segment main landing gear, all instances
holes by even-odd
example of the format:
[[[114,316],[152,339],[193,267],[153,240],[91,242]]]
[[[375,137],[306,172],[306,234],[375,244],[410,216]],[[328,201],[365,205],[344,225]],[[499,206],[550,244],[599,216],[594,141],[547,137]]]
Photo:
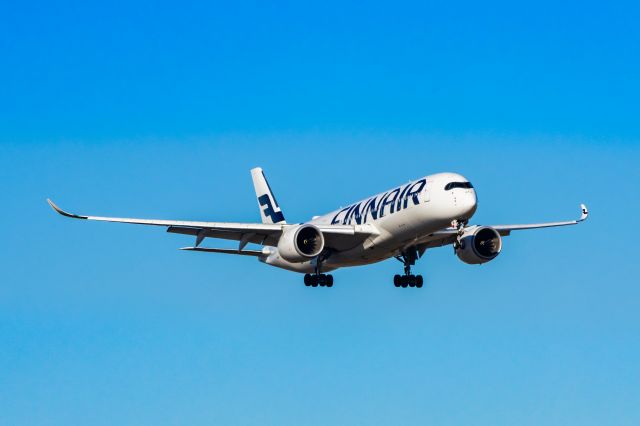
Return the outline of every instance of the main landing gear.
[[[422,275],[415,275],[411,274],[411,266],[414,265],[418,255],[416,250],[412,249],[401,254],[401,256],[395,257],[404,264],[404,275],[400,275],[396,274],[394,277],[394,286],[403,288],[410,287],[415,287],[419,288],[423,287],[423,283],[424,281]]]
[[[305,274],[304,279],[304,285],[314,287],[321,286],[332,287],[334,282],[333,276],[329,274],[325,274],[321,273],[322,262],[329,256],[322,256],[317,259],[315,267],[315,274]]]
[[[394,277],[394,285],[397,287],[404,287],[402,288],[411,287],[415,287],[419,288],[423,287],[423,279],[422,275],[416,275],[410,274],[400,275],[396,274]]]
[[[304,282],[306,286],[310,286],[314,287],[321,286],[332,287],[334,281],[332,275],[328,274],[305,274],[304,278]]]

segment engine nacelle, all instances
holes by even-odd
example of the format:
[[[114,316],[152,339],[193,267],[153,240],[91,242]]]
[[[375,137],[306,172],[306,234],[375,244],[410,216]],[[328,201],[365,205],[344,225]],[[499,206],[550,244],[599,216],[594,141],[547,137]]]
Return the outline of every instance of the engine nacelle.
[[[460,244],[456,247],[455,252],[459,259],[468,264],[482,264],[494,259],[500,253],[502,246],[502,240],[500,234],[494,229],[490,227],[478,227],[467,231],[460,237]]]
[[[324,248],[324,238],[321,231],[316,226],[309,224],[286,228],[280,238],[277,246],[280,256],[284,259],[290,262],[304,262],[317,256],[321,253]]]

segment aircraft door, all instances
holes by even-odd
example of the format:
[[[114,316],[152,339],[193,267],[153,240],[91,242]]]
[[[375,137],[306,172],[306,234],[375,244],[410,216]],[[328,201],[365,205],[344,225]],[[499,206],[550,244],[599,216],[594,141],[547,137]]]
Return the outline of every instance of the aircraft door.
[[[433,183],[432,181],[428,180],[427,181],[422,191],[421,196],[422,202],[425,203],[430,201],[430,194]]]

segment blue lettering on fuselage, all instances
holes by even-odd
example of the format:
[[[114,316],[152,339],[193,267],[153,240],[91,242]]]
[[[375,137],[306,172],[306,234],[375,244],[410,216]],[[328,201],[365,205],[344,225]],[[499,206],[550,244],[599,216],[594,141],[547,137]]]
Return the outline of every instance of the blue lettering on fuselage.
[[[419,195],[421,191],[422,191],[426,184],[426,179],[421,179],[423,180],[416,181],[411,187],[406,194],[404,200],[404,207],[402,208],[407,208],[407,204],[410,196],[415,206],[419,204]]]
[[[331,223],[333,225],[342,223],[344,225],[351,224],[355,221],[356,224],[367,223],[370,218],[374,221],[385,216],[385,208],[389,205],[388,214],[392,214],[407,208],[410,199],[417,206],[420,202],[419,196],[426,184],[426,179],[422,179],[404,186],[396,188],[379,196],[372,197],[362,202],[347,207],[337,212]]]
[[[383,217],[385,214],[385,208],[388,204],[389,205],[391,206],[390,210],[390,214],[394,213],[394,208],[398,195],[400,191],[400,188],[396,188],[387,194],[383,199],[380,209],[380,217]]]
[[[377,220],[378,216],[378,209],[379,203],[377,197],[373,197],[366,202],[363,211],[363,221],[365,224],[368,220],[369,214],[371,214],[372,220]]]
[[[396,210],[400,210],[402,207],[402,201],[404,196],[406,192],[412,184],[410,183],[406,185],[400,194],[398,198],[396,209]]]
[[[340,222],[339,217],[342,213],[347,211],[350,210],[351,207],[347,207],[339,211],[334,217],[331,223],[333,225],[337,224]],[[346,214],[345,217],[346,219]]]

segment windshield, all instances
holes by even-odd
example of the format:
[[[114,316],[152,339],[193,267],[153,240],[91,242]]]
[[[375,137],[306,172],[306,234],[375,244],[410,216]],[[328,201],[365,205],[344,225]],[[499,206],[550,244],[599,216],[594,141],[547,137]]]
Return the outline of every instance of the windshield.
[[[454,188],[462,188],[469,189],[473,188],[472,184],[469,182],[451,182],[447,184],[446,184],[444,188],[446,191],[450,190]]]

